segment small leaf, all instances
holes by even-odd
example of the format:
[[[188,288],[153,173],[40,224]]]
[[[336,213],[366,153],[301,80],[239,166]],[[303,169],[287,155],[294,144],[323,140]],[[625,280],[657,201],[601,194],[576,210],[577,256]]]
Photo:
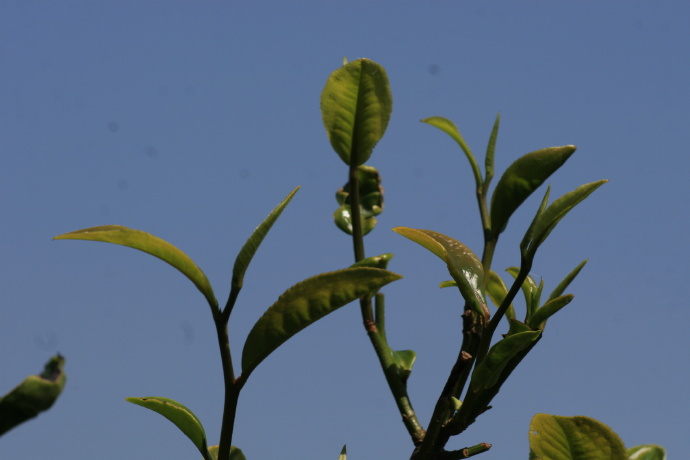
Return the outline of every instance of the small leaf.
[[[530,460],[627,460],[628,456],[624,444],[615,432],[605,425],[591,418],[582,416],[568,417],[543,414],[536,414],[531,421],[529,437],[530,445]]]
[[[246,379],[256,366],[272,352],[292,336],[324,316],[357,299],[375,292],[385,285],[402,277],[394,273],[381,269],[365,267],[357,267],[321,274],[307,279],[286,290],[255,324],[247,337],[242,354],[242,365],[243,375]]]
[[[393,351],[393,360],[398,368],[398,372],[401,377],[403,382],[407,381],[411,373],[414,364],[416,360],[416,353],[412,350],[401,350],[399,351]]]
[[[664,448],[658,445],[649,444],[647,445],[641,445],[630,448],[627,452],[628,456],[628,460],[666,460],[666,452]]]
[[[437,128],[449,135],[458,144],[465,154],[470,164],[475,180],[477,188],[481,187],[482,183],[481,174],[478,164],[472,152],[460,133],[456,125],[451,120],[441,117],[436,116],[421,120],[421,121]]]
[[[540,308],[527,320],[527,324],[534,329],[544,330],[547,319],[571,302],[574,297],[572,294],[568,294],[549,300]]]
[[[448,280],[440,283],[439,286],[440,288],[457,287],[457,283],[453,280]]]
[[[562,295],[565,290],[580,272],[587,262],[587,259],[585,259],[566,276],[552,292],[548,297],[547,302],[553,299]]]
[[[63,390],[66,380],[66,376],[63,369],[65,358],[58,354],[50,359],[46,364],[41,374],[28,376],[24,381],[0,399],[0,436],[20,424],[36,416],[41,412],[48,410],[54,403]]]
[[[194,263],[190,257],[173,245],[157,237],[145,232],[116,225],[107,225],[83,229],[60,235],[53,238],[55,240],[70,239],[106,242],[125,246],[139,250],[154,256],[166,262],[178,270],[191,280],[194,284],[205,297],[211,306],[217,307],[218,303],[208,280],[202,270]]]
[[[523,292],[526,304],[526,318],[529,318],[539,306],[540,296],[541,290],[532,277],[528,275],[525,279],[521,287]],[[521,269],[518,267],[509,267],[506,271],[515,278],[517,278]],[[543,284],[540,284],[543,289]]]
[[[339,456],[339,459],[337,460],[346,460],[347,455],[346,445],[344,445]]]
[[[483,185],[484,190],[484,194],[486,195],[489,184],[493,177],[494,173],[494,166],[495,146],[499,128],[500,122],[500,112],[496,118],[491,134],[488,144],[487,149],[485,161],[485,179]]]
[[[527,258],[532,258],[536,252],[537,248],[542,244],[561,219],[573,208],[591,194],[595,190],[608,180],[600,180],[600,181],[589,183],[581,186],[557,199],[541,213],[535,223],[530,242],[523,252]]]
[[[334,150],[346,164],[362,165],[368,160],[375,146],[384,135],[392,112],[392,96],[386,72],[382,66],[368,59],[359,59],[342,66],[330,75],[321,95],[321,109],[323,122],[330,142]]]
[[[147,397],[141,398],[129,397],[125,399],[131,403],[144,407],[158,413],[166,418],[174,424],[190,439],[201,453],[204,459],[209,459],[206,437],[204,429],[199,419],[194,415],[192,411],[180,403],[171,399],[162,397]]]
[[[240,449],[232,445],[231,448],[229,458],[231,460],[246,460],[246,458]],[[218,456],[218,452],[219,446],[215,445],[208,447],[209,456],[211,460],[217,460]]]
[[[546,148],[529,153],[519,158],[512,164],[507,169],[499,180],[492,196],[490,213],[492,234],[497,237],[505,228],[510,218],[517,208],[553,173],[574,153],[576,147],[572,145],[567,146]]]
[[[528,347],[541,336],[541,331],[526,331],[516,333],[508,336],[498,342],[490,348],[485,358],[478,364],[473,372],[471,380],[471,387],[474,392],[493,387],[499,380],[504,370],[513,358]]]
[[[491,270],[487,279],[486,290],[489,297],[498,309],[508,293],[508,290],[503,281],[497,273]],[[511,304],[504,315],[509,319],[515,319],[515,314],[513,305]]]
[[[366,236],[376,225],[378,220],[374,217],[382,213],[383,208],[383,189],[381,186],[381,180],[378,171],[374,167],[363,165],[358,167],[358,175],[360,206],[359,206],[362,223],[362,234]],[[344,187],[339,189],[336,193],[336,200],[340,206],[334,213],[334,219],[337,226],[347,234],[352,235],[353,230],[352,223],[352,215],[350,199],[351,187],[349,181]]]
[[[482,263],[471,250],[458,241],[445,235],[433,231],[408,228],[404,227],[395,227],[394,231],[426,248],[446,262],[449,272],[457,284],[464,299],[473,310],[481,315],[488,315],[488,309],[485,302],[484,289],[484,276]]]
[[[231,288],[238,291],[242,288],[245,273],[253,257],[257,251],[259,246],[275,222],[300,188],[296,187],[280,202],[253,232],[242,248],[235,261],[233,269]]]
[[[363,267],[370,267],[375,268],[386,269],[390,260],[391,260],[394,255],[391,253],[386,253],[378,256],[369,257],[362,260],[350,266],[350,268]]]

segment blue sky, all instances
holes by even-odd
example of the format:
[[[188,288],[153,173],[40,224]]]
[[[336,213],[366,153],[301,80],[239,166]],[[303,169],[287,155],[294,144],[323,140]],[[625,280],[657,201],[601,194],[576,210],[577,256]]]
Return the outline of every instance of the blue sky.
[[[460,344],[460,303],[456,292],[436,288],[448,275],[440,262],[389,229],[399,225],[445,232],[480,252],[481,238],[469,167],[454,142],[419,119],[436,115],[452,118],[478,156],[483,152],[495,115],[503,114],[495,165],[500,172],[523,153],[553,145],[576,144],[579,150],[550,180],[553,198],[589,181],[610,180],[562,222],[539,252],[533,271],[544,279],[548,290],[585,257],[590,262],[570,289],[576,300],[550,321],[543,339],[508,382],[487,412],[450,449],[487,441],[495,446],[480,459],[528,458],[527,431],[533,413],[592,416],[614,427],[626,444],[659,443],[679,459],[687,449],[687,384],[689,377],[687,282],[689,171],[687,140],[690,118],[690,6],[683,2],[480,2],[438,1],[392,2],[73,2],[5,1],[0,3],[0,210],[0,367],[0,394],[7,391],[58,351],[67,357],[68,384],[52,411],[2,437],[0,458],[197,459],[195,448],[167,420],[124,401],[127,396],[163,395],[183,402],[202,419],[211,440],[218,440],[222,400],[220,363],[208,307],[193,285],[165,263],[129,249],[87,242],[50,241],[57,234],[95,225],[120,224],[157,234],[187,252],[206,272],[219,298],[226,297],[235,254],[256,225],[297,184],[303,187],[262,245],[250,268],[230,327],[235,358],[252,324],[286,287],[314,274],[347,266],[353,261],[349,241],[332,223],[335,190],[346,181],[345,167],[329,146],[319,115],[319,96],[328,75],[346,58],[371,58],[388,69],[395,105],[388,131],[369,162],[381,172],[387,203],[376,230],[366,239],[367,254],[396,253],[390,268],[406,278],[387,287],[389,341],[397,349],[414,349],[419,356],[408,386],[420,419],[426,424]],[[242,392],[234,441],[251,460],[275,458],[334,459],[345,442],[351,459],[408,458],[412,449],[361,325],[358,308],[350,304],[286,343],[256,370]],[[536,195],[511,220],[493,265],[498,270],[518,263],[517,245],[539,202]]]

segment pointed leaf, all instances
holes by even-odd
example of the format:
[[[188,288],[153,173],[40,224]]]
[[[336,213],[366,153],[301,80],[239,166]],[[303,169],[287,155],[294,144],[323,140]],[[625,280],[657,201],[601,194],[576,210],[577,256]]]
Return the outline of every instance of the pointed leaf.
[[[476,160],[472,152],[460,133],[456,125],[450,120],[442,117],[434,116],[421,120],[421,121],[437,128],[449,135],[458,144],[465,154],[469,162],[478,188],[482,185],[481,173]]]
[[[362,165],[368,160],[374,147],[384,135],[392,110],[392,96],[386,72],[382,66],[368,59],[359,59],[342,66],[331,74],[328,79],[321,96],[321,109],[323,122],[330,142],[334,150],[346,164]]]
[[[411,374],[412,368],[416,360],[416,353],[412,350],[401,350],[399,351],[393,351],[393,360],[398,368],[398,372],[404,382],[408,379],[410,374]]]
[[[585,416],[566,417],[544,414],[536,414],[531,421],[529,437],[530,445],[530,459],[553,460],[627,460],[628,456],[624,444],[615,432],[601,422]]]
[[[529,246],[526,251],[527,257],[533,257],[537,249],[545,240],[561,219],[573,208],[587,197],[595,190],[608,180],[600,180],[600,181],[589,183],[581,186],[559,198],[546,208],[536,221]]]
[[[525,299],[526,307],[526,318],[529,318],[539,305],[539,299],[538,299],[540,291],[538,286],[529,274],[525,279],[521,287]],[[517,278],[521,268],[513,266],[506,269],[509,274],[515,278]]]
[[[580,272],[587,262],[587,259],[585,259],[566,276],[552,292],[548,297],[547,302],[553,299],[562,295],[565,290]]]
[[[496,307],[498,309],[508,293],[508,290],[505,284],[498,274],[492,270],[491,270],[487,279],[486,290],[489,297]],[[511,304],[504,315],[509,319],[515,319],[515,314],[513,305]]]
[[[131,403],[144,407],[158,413],[166,418],[178,427],[194,444],[202,454],[205,460],[209,457],[205,432],[200,420],[194,415],[192,411],[180,403],[171,399],[163,397],[147,397],[141,398],[129,397],[125,399]]]
[[[208,279],[200,268],[194,263],[190,257],[173,245],[157,237],[145,232],[116,225],[107,225],[88,228],[67,233],[54,237],[54,240],[70,239],[106,242],[125,246],[139,250],[154,256],[166,262],[178,270],[191,280],[212,306],[217,307],[218,304]]]
[[[344,445],[339,456],[339,460],[346,460],[347,453],[346,446],[347,445]]]
[[[543,198],[537,211],[525,234],[522,239],[520,244],[520,248],[521,254],[525,255],[533,236],[533,232],[537,222],[547,207],[550,194],[551,187],[548,186]]]
[[[266,235],[286,207],[300,188],[296,187],[280,202],[253,232],[242,248],[235,261],[233,269],[232,281],[231,285],[232,289],[237,290],[242,288],[245,273],[252,259]]]
[[[500,122],[500,113],[498,113],[491,134],[488,144],[487,149],[485,161],[485,179],[483,185],[485,195],[487,193],[490,181],[492,180],[494,173],[494,166],[495,146],[499,128]]]
[[[231,446],[230,455],[230,460],[246,460],[246,458],[240,449],[234,446]],[[218,452],[219,446],[215,445],[208,447],[208,452],[211,460],[217,460],[218,456]]]
[[[378,256],[369,257],[362,260],[350,266],[350,268],[363,267],[370,267],[375,268],[386,269],[389,261],[391,260],[394,255],[391,253],[385,253]]]
[[[376,226],[377,222],[376,216],[380,214],[383,210],[383,190],[379,173],[376,168],[366,165],[358,166],[358,177],[360,206],[359,206],[362,223],[362,234],[366,235]],[[334,219],[337,226],[347,234],[352,235],[353,230],[352,223],[352,213],[350,199],[351,188],[349,181],[344,187],[339,189],[336,193],[336,200],[340,206],[334,213]]]
[[[433,231],[408,228],[404,227],[395,227],[394,231],[426,248],[446,262],[451,275],[456,282],[464,299],[473,310],[482,315],[488,315],[488,309],[485,304],[484,287],[484,276],[482,263],[471,250],[458,241],[445,235]]]
[[[321,274],[307,279],[286,290],[255,324],[247,337],[242,354],[242,365],[243,375],[246,379],[256,366],[280,345],[303,329],[329,313],[359,298],[375,292],[383,286],[402,277],[394,273],[381,269],[365,267],[357,267]]]
[[[505,228],[509,219],[517,208],[554,172],[574,153],[576,147],[572,145],[567,146],[546,148],[529,153],[517,159],[504,173],[500,179],[492,196],[490,213],[491,217],[491,227],[493,235],[498,236]]]
[[[554,314],[571,302],[574,297],[572,294],[567,294],[550,300],[547,302],[540,308],[527,320],[527,324],[534,329],[544,330],[546,321]]]
[[[493,387],[499,380],[504,370],[513,358],[528,347],[541,336],[541,331],[527,331],[525,332],[519,332],[502,339],[492,346],[484,359],[478,364],[473,372],[471,380],[471,388],[476,391]]]
[[[63,390],[66,380],[66,376],[63,369],[65,358],[58,354],[50,359],[46,364],[43,372],[39,375],[32,375],[28,377],[20,384],[0,399],[0,436],[16,426],[36,416],[41,412],[48,410],[54,403]]]
[[[630,448],[627,452],[628,456],[628,460],[666,460],[666,452],[664,448],[658,445],[648,444],[650,445],[641,445]]]

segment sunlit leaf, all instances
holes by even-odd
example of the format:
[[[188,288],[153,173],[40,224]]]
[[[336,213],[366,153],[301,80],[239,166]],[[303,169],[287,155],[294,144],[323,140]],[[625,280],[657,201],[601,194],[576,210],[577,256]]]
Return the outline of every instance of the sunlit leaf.
[[[532,257],[538,248],[545,240],[561,219],[573,208],[587,197],[595,190],[608,180],[601,180],[583,185],[557,199],[544,210],[539,216],[534,226],[529,245],[523,252],[526,257]]]
[[[510,335],[494,344],[489,350],[486,357],[479,363],[473,372],[471,380],[471,386],[474,391],[493,387],[499,380],[504,370],[509,364],[512,359],[528,347],[541,336],[541,332],[537,331],[526,331]]]
[[[667,460],[666,452],[664,448],[658,445],[647,444],[649,445],[641,445],[630,448],[627,452],[628,456],[628,460]]]
[[[481,173],[479,167],[475,158],[469,147],[460,133],[456,125],[451,120],[441,117],[435,116],[421,120],[421,121],[437,128],[449,135],[460,147],[463,151],[469,162],[474,176],[477,187],[480,187],[482,183]]]
[[[66,376],[63,369],[65,360],[61,355],[56,355],[47,362],[41,374],[28,376],[24,381],[0,399],[0,436],[20,424],[36,416],[40,413],[49,409],[54,403],[63,390],[66,380]]]
[[[379,173],[376,168],[366,165],[358,166],[359,201],[360,203],[359,207],[362,226],[362,234],[366,235],[376,226],[377,222],[376,216],[382,213],[384,204],[383,199],[383,190]],[[340,206],[334,213],[334,219],[337,226],[347,234],[352,235],[353,229],[352,223],[351,196],[351,187],[349,181],[344,187],[339,189],[336,193],[336,200]]]
[[[582,416],[568,417],[544,414],[536,414],[531,421],[529,436],[531,460],[627,460],[628,456],[624,445],[618,435],[606,425],[591,418]]]
[[[473,310],[482,315],[489,315],[484,298],[484,276],[482,263],[471,250],[458,241],[445,235],[433,231],[408,228],[404,227],[395,227],[394,231],[426,248],[446,262],[450,274],[457,284],[464,299]]]
[[[504,230],[510,218],[517,208],[554,172],[574,153],[576,147],[572,145],[567,146],[546,148],[529,153],[519,158],[507,168],[497,184],[491,199],[491,225],[492,233],[496,236]]]
[[[107,225],[88,228],[67,233],[54,237],[54,240],[70,239],[106,242],[129,247],[139,250],[154,256],[166,262],[178,270],[191,280],[212,306],[217,307],[218,304],[210,284],[205,274],[192,260],[189,256],[173,245],[157,237],[145,232],[116,225]]]
[[[357,267],[321,274],[307,279],[286,290],[272,306],[267,310],[250,331],[245,343],[242,356],[242,365],[243,375],[245,379],[257,365],[279,346],[295,334],[324,316],[357,299],[375,292],[383,286],[402,277],[394,273],[381,269],[366,267]]]
[[[142,398],[128,397],[127,401],[151,410],[165,417],[180,429],[194,444],[201,453],[204,459],[209,459],[206,436],[204,429],[199,419],[194,415],[192,411],[180,403],[171,399],[162,397],[146,397]]]
[[[557,297],[560,297],[570,284],[580,272],[587,262],[587,259],[585,259],[566,276],[551,293],[548,298],[547,302]]]
[[[570,303],[574,297],[572,294],[567,294],[555,298],[548,301],[533,314],[527,321],[528,325],[533,328],[543,330],[546,322],[551,316]]]
[[[253,232],[242,248],[236,259],[234,264],[231,285],[232,289],[238,290],[242,288],[245,273],[252,259],[268,232],[297,192],[300,187],[296,187],[282,200],[262,222]]]
[[[368,59],[358,59],[342,66],[330,75],[321,95],[321,106],[322,118],[332,147],[346,164],[363,165],[369,158],[373,149],[385,133],[392,110],[392,96],[386,72],[382,66]]]
[[[412,350],[401,350],[397,351],[393,351],[393,359],[398,369],[399,374],[402,378],[403,382],[407,380],[410,374],[411,374],[412,368],[416,360],[416,353]]]

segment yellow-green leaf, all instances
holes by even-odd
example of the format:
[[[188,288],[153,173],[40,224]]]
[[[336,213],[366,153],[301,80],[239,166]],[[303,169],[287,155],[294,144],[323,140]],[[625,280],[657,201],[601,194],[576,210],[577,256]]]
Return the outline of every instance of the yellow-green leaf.
[[[469,162],[475,179],[476,185],[479,188],[482,184],[481,172],[474,156],[469,147],[460,133],[456,125],[451,120],[437,116],[425,118],[421,121],[437,128],[449,135],[460,147],[465,154]],[[495,143],[495,133],[492,133],[492,138]]]
[[[68,239],[107,242],[136,249],[154,256],[166,262],[178,270],[191,280],[194,284],[205,297],[211,306],[216,308],[218,304],[208,279],[201,269],[182,251],[173,245],[162,239],[145,232],[118,225],[108,225],[88,228],[67,233],[54,237],[54,241]]]

